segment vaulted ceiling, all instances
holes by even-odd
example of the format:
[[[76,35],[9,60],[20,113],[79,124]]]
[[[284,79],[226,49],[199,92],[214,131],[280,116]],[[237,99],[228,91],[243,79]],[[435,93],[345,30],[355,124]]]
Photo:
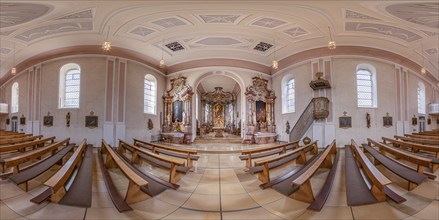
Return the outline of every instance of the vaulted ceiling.
[[[438,71],[439,1],[281,1],[126,1],[2,1],[0,3],[0,34],[1,40],[0,51],[1,59],[0,77],[9,72],[12,66],[43,54],[65,48],[80,48],[79,46],[100,46],[107,36],[112,46],[144,55],[152,63],[158,64],[163,55],[167,68],[188,62],[206,59],[230,59],[270,67],[272,58],[280,60],[295,54],[312,49],[326,47],[329,39],[333,38],[339,46],[359,46],[385,50],[406,57],[420,65],[424,65],[435,78],[439,79]]]

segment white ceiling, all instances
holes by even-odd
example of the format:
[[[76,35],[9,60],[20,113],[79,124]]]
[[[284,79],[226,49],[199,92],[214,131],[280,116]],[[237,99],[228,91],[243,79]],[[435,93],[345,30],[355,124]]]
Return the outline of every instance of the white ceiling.
[[[330,31],[337,45],[364,46],[386,50],[407,57],[420,65],[424,65],[438,79],[439,1],[273,1],[126,1],[48,1],[0,1],[0,67],[0,77],[8,72],[13,65],[35,56],[52,50],[83,45],[100,45],[106,37],[109,28],[109,39],[113,46],[135,51],[153,58],[158,64],[163,52],[167,67],[189,61],[211,58],[224,58],[242,60],[270,66],[274,55],[279,60],[300,52],[315,48],[326,47]]]
[[[221,75],[210,75],[203,79],[200,83],[204,90],[204,92],[211,92],[215,91],[215,87],[222,87],[224,92],[233,92],[233,90],[235,86],[239,86],[235,80],[229,77]]]

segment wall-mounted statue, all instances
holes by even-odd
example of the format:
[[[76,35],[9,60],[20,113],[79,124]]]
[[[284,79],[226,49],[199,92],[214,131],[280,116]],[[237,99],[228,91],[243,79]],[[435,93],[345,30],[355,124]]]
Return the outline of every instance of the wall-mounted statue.
[[[290,125],[288,121],[286,123],[286,131],[285,131],[288,135],[290,132]]]
[[[70,118],[71,116],[69,111],[66,115],[66,127],[70,127]]]
[[[367,128],[370,128],[371,124],[371,118],[369,113],[366,113],[366,116]]]
[[[153,129],[153,123],[150,117],[148,120],[148,129],[151,130]]]

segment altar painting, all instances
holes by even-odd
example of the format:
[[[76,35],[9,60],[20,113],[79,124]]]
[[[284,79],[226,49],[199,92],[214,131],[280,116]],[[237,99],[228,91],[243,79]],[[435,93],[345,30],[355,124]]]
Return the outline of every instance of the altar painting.
[[[172,122],[182,122],[183,120],[183,114],[182,110],[183,102],[178,100],[173,102]]]
[[[214,127],[224,127],[224,106],[221,104],[218,103],[214,105]]]
[[[262,122],[266,123],[266,103],[263,101],[256,101],[256,121],[258,124]]]

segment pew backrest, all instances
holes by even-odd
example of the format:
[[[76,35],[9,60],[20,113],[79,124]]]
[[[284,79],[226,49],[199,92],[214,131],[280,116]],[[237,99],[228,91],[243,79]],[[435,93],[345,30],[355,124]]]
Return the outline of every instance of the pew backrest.
[[[10,139],[0,139],[0,145],[4,145],[11,144],[21,143],[31,141],[38,139],[40,139],[44,136],[42,135],[37,135],[39,136],[22,137]]]
[[[42,146],[47,142],[54,143],[55,137],[55,136],[47,138],[46,138],[34,141],[21,143],[17,144],[10,145],[6,145],[0,146],[0,153],[12,151],[25,149],[29,147]]]

